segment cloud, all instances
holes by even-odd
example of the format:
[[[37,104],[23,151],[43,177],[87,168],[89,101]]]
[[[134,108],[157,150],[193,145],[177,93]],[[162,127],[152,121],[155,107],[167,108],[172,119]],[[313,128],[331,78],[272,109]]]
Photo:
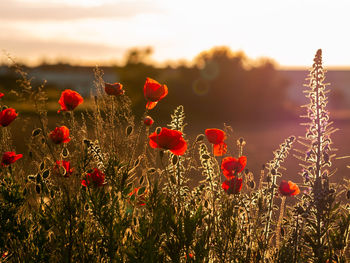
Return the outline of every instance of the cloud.
[[[136,1],[129,2],[125,1],[121,2],[104,4],[97,6],[76,6],[60,3],[32,3],[7,0],[2,0],[0,3],[0,20],[31,21],[53,21],[72,20],[94,18],[125,18],[147,13],[157,13],[161,12],[161,9],[148,1]]]
[[[127,49],[127,48],[116,46],[110,46],[102,44],[71,42],[59,42],[51,40],[47,41],[35,39],[10,39],[0,38],[1,45],[0,49],[4,50],[17,57],[26,58],[32,60],[33,58],[37,59],[41,57],[45,57],[58,58],[56,57],[70,58],[74,60],[93,60],[106,59],[106,57],[113,59],[121,57]]]

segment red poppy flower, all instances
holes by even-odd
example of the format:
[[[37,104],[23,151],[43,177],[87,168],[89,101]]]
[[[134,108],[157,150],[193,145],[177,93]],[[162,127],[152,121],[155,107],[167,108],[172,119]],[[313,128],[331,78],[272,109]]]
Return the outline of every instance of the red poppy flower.
[[[225,132],[219,129],[206,129],[205,132],[205,134],[209,142],[213,144],[219,144],[223,142],[226,138],[226,136]]]
[[[93,172],[86,175],[86,179],[82,180],[81,184],[86,187],[91,185],[92,184],[95,186],[99,187],[104,185],[105,175],[105,174],[98,169],[96,168],[94,168]]]
[[[2,110],[0,113],[0,126],[6,127],[7,126],[15,119],[18,115],[15,110],[16,109],[10,108],[9,108]]]
[[[146,116],[143,121],[146,126],[151,126],[154,122],[154,121],[150,116]]]
[[[225,177],[228,179],[231,179],[239,173],[242,172],[245,167],[247,162],[247,158],[244,156],[242,156],[237,159],[233,157],[227,157],[222,160],[221,168]]]
[[[67,143],[70,141],[69,134],[69,130],[66,126],[62,126],[60,127],[56,127],[54,131],[50,131],[52,132],[49,134],[50,139],[56,144]]]
[[[146,108],[149,109],[153,109],[159,101],[165,97],[168,93],[168,89],[166,85],[162,85],[156,81],[150,78],[147,78],[145,83],[144,86],[144,96],[147,101]]]
[[[299,188],[296,184],[291,181],[288,181],[282,180],[279,187],[279,192],[284,196],[292,196],[296,195],[300,193],[300,189]]]
[[[192,259],[194,258],[192,257],[194,257],[192,253],[188,253],[188,257]],[[185,255],[186,260],[187,259],[187,255]]]
[[[75,109],[79,104],[83,103],[83,99],[81,95],[77,92],[69,89],[65,89],[61,94],[61,96],[58,102],[61,106],[61,108],[62,109],[58,110],[58,113],[62,111],[71,111]]]
[[[14,163],[19,159],[23,157],[23,155],[21,154],[17,154],[14,152],[7,152],[3,153],[1,165],[3,166],[7,166]]]
[[[226,135],[225,132],[219,129],[206,129],[205,132],[205,134],[207,138],[210,143],[214,144],[214,156],[220,156],[224,155],[227,151],[227,144],[223,141],[226,139]]]
[[[70,167],[70,162],[68,161],[61,160],[63,161],[56,161],[56,165],[54,166],[54,170],[55,174],[59,175],[60,174],[59,171],[60,167],[63,167],[65,170],[64,174],[61,174],[65,177],[67,177],[71,176],[74,170],[74,169]]]
[[[1,99],[4,95],[4,94],[0,92],[0,97]]]
[[[187,148],[187,144],[185,140],[184,140],[182,136],[182,132],[175,130],[173,130],[163,127],[158,135],[156,132],[152,133],[149,137],[150,140],[149,143],[152,148],[161,148],[166,150],[170,150],[173,154],[178,155],[183,155],[185,152]]]
[[[229,180],[225,180],[222,185],[223,190],[228,194],[236,194],[240,192],[242,188],[242,178],[240,178],[234,177],[233,179]]]
[[[109,84],[111,83],[105,83],[105,92],[109,95],[119,96],[124,94],[126,92],[123,89],[123,85],[119,83]]]

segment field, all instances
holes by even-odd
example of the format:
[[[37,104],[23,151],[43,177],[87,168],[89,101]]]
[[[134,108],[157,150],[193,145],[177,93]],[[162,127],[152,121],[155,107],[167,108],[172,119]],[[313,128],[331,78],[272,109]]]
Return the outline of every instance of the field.
[[[166,85],[148,77],[143,86],[143,117],[132,113],[132,99],[126,95],[122,83],[105,83],[101,70],[96,69],[94,82],[95,92],[88,98],[71,89],[64,90],[57,98],[57,112],[47,111],[45,86],[34,88],[22,68],[15,64],[19,74],[17,95],[34,108],[34,112],[17,113],[10,105],[3,105],[0,115],[0,146],[2,156],[0,171],[0,262],[267,262],[312,262],[316,263],[346,262],[350,261],[350,217],[348,201],[350,197],[349,162],[349,145],[350,122],[343,119],[332,124],[332,115],[327,108],[328,100],[322,64],[322,51],[318,49],[310,75],[310,81],[305,93],[308,103],[301,111],[306,115],[304,120],[281,116],[282,112],[274,113],[279,119],[261,118],[257,121],[244,120],[240,113],[226,105],[227,113],[234,112],[237,121],[225,124],[218,120],[213,123],[205,122],[205,112],[196,120],[190,115],[187,119],[183,105],[176,107],[169,118],[157,122],[157,110],[169,92]],[[248,105],[237,96],[236,101],[242,109],[253,108],[249,113],[264,116],[282,103],[267,97],[272,104],[260,109],[257,104]],[[276,73],[268,67],[247,73],[260,78],[268,71],[274,77]],[[241,82],[249,87],[255,81]]]

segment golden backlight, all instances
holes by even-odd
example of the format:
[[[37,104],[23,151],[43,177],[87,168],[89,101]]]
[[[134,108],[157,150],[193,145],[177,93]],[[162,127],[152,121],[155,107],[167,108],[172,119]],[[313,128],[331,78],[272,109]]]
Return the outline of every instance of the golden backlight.
[[[292,67],[309,65],[309,57],[318,47],[326,50],[324,60],[327,65],[332,66],[345,67],[349,65],[350,57],[348,50],[350,39],[347,33],[347,27],[350,23],[350,19],[347,13],[350,7],[349,1],[302,0],[264,0],[229,1],[221,0],[213,1],[163,0],[159,1],[133,0],[114,1],[116,0],[0,0],[0,47],[26,62],[37,63],[43,60],[54,61],[58,59],[84,64],[109,63],[121,60],[126,50],[136,46],[151,46],[155,50],[154,59],[159,62],[182,59],[190,60],[200,52],[215,46],[227,45],[233,50],[244,50],[248,56],[255,58],[260,57],[271,57],[282,66]]]

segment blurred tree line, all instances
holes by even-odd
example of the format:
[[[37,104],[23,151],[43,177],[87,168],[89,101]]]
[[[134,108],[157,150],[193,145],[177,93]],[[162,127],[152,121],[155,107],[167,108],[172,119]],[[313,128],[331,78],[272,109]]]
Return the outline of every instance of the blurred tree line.
[[[225,121],[260,120],[265,120],[281,118],[285,118],[291,114],[287,109],[287,91],[288,81],[280,72],[275,69],[274,62],[268,59],[261,59],[257,61],[249,59],[243,52],[233,52],[227,47],[216,47],[198,54],[191,65],[179,62],[176,66],[155,66],[151,59],[153,48],[134,48],[127,52],[124,66],[114,66],[114,71],[117,75],[119,80],[124,86],[127,94],[132,99],[135,115],[142,116],[145,105],[143,94],[143,87],[146,77],[152,78],[168,86],[169,94],[150,112],[151,116],[167,121],[174,108],[180,104],[184,106],[189,121],[199,121],[208,120],[221,122]],[[16,89],[16,73],[0,74],[0,91]],[[76,70],[77,67],[62,63],[54,65],[42,65],[37,68],[54,68],[62,72]],[[53,83],[48,82],[47,87],[51,93],[50,100],[59,95]],[[88,74],[93,74],[89,68]],[[26,71],[31,69],[23,67]]]
[[[258,61],[252,61],[242,52],[233,53],[228,47],[217,47],[201,53],[194,59],[193,65],[189,66],[184,64],[173,67],[156,67],[149,63],[152,52],[152,48],[138,49],[131,49],[127,55],[125,66],[116,69],[121,81],[125,87],[127,93],[133,101],[138,115],[142,114],[145,103],[140,89],[144,84],[146,77],[150,77],[168,86],[169,94],[151,113],[164,118],[168,116],[176,106],[180,104],[184,105],[185,110],[191,118],[199,121],[211,119],[220,121],[245,120],[251,120],[285,118],[288,114],[285,106],[286,102],[288,80],[283,77],[280,72],[276,70],[273,62],[265,58]]]

